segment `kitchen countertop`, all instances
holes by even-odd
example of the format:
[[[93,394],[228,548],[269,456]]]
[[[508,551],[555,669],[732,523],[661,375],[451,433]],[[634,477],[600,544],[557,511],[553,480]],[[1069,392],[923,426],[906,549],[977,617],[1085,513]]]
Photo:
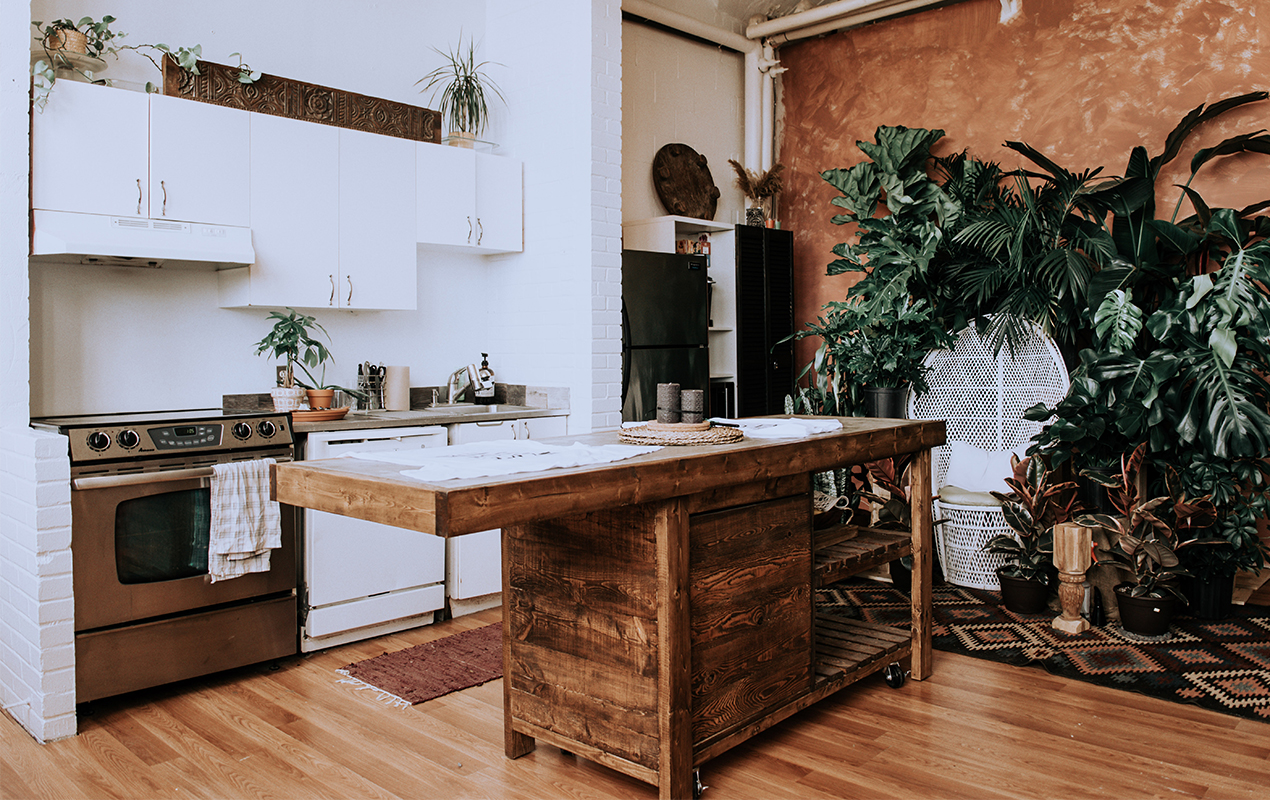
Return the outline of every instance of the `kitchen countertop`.
[[[389,428],[394,427],[435,425],[569,415],[569,410],[560,408],[540,408],[520,405],[498,404],[491,406],[468,406],[432,409],[428,408],[405,411],[350,411],[343,419],[317,422],[305,422],[295,418],[293,426],[295,433],[300,434],[334,431]]]

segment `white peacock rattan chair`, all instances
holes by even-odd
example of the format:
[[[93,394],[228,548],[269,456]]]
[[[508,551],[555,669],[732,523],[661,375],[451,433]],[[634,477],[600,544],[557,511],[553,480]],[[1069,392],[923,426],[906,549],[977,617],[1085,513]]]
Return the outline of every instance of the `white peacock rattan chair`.
[[[936,551],[946,579],[957,586],[993,590],[1001,588],[996,571],[1005,557],[984,552],[982,548],[995,534],[1013,534],[991,490],[1009,491],[1003,480],[1010,476],[1009,456],[1012,451],[1022,457],[1031,439],[1043,425],[1023,418],[1024,411],[1039,402],[1052,407],[1067,394],[1071,382],[1061,355],[1053,341],[1034,323],[1023,322],[1027,335],[1012,348],[1004,343],[995,355],[990,341],[971,326],[959,333],[952,349],[932,352],[927,358],[929,391],[919,395],[909,392],[907,414],[910,419],[946,420],[947,445],[932,450],[932,485],[936,492],[934,519],[945,521],[935,527]]]

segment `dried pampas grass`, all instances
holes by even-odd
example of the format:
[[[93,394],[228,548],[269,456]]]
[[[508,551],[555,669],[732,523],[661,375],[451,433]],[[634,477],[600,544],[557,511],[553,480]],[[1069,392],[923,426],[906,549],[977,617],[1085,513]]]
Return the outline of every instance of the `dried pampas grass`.
[[[784,170],[784,165],[777,163],[768,171],[764,173],[756,173],[747,169],[735,160],[729,159],[728,163],[732,166],[737,175],[736,186],[750,199],[759,202],[778,195],[782,188],[782,181],[780,173]]]

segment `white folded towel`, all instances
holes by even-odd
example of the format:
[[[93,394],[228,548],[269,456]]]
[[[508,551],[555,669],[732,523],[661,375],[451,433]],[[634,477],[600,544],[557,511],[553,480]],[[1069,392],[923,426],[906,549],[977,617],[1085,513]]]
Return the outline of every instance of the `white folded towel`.
[[[499,440],[464,444],[441,448],[431,448],[415,450],[352,452],[344,456],[416,467],[401,474],[425,482],[498,476],[553,469],[568,468],[619,461],[659,450],[661,446],[641,446],[620,444],[600,445],[585,445],[579,442],[568,445],[548,444],[531,440]]]
[[[841,429],[841,423],[835,419],[810,419],[791,417],[787,418],[757,419],[748,418],[739,420],[719,418],[711,418],[711,422],[740,428],[747,438],[803,438],[816,434],[825,433]]]
[[[282,547],[279,503],[270,499],[270,468],[275,462],[273,458],[214,465],[210,491],[210,522],[208,572],[210,581],[215,582],[255,572],[267,572],[270,567],[270,549]]]

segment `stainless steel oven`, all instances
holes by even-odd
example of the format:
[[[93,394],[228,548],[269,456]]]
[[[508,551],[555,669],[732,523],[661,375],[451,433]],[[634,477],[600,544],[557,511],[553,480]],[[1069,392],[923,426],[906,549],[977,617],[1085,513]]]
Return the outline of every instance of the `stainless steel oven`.
[[[282,462],[295,458],[291,422],[287,414],[223,414],[214,410],[38,419],[33,426],[60,431],[69,437],[72,485],[72,551],[75,622],[77,702],[84,702],[296,653],[297,645],[295,508],[282,506],[282,547],[271,552],[270,570],[212,583],[207,580],[210,527],[210,485],[214,464],[267,457]]]

